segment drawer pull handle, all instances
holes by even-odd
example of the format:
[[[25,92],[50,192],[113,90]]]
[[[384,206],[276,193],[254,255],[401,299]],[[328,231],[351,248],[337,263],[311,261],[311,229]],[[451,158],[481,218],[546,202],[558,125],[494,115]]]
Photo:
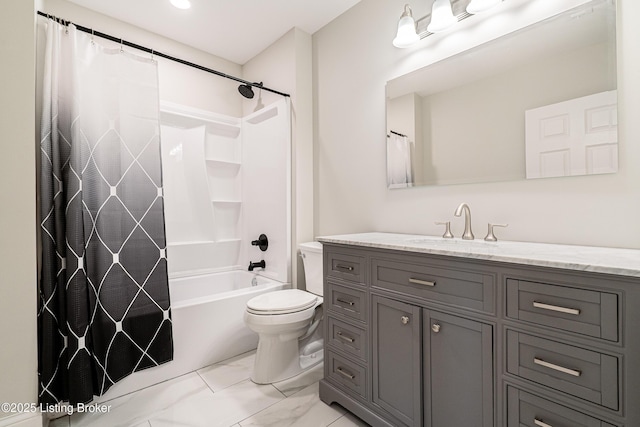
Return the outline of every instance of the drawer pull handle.
[[[407,325],[410,321],[410,318],[407,316],[401,316],[401,322],[403,325]]]
[[[354,270],[354,267],[352,266],[347,266],[339,264],[335,266],[337,269],[342,270],[350,271],[350,272]]]
[[[534,359],[534,363],[541,366],[561,372],[570,375],[577,377],[581,376],[581,371],[571,369],[547,362],[541,359],[535,358]]]
[[[543,421],[536,418],[534,418],[534,424],[540,427],[554,427],[544,422]]]
[[[418,284],[432,287],[436,286],[436,282],[432,281],[426,281],[413,278],[409,278],[409,283],[416,284]]]
[[[337,334],[337,336],[341,339],[350,343],[352,343],[355,341],[354,338],[349,337],[344,335],[343,334],[341,331],[338,331]]]
[[[336,301],[340,303],[346,304],[350,306],[354,306],[356,304],[352,301],[348,301],[340,298],[337,298]]]
[[[340,367],[339,366],[336,370],[337,372],[346,378],[353,380],[355,379],[355,375],[349,373],[344,370]]]
[[[580,310],[579,309],[569,308],[559,306],[551,305],[535,301],[533,303],[533,307],[547,310],[565,313],[574,315],[578,315],[580,314]]]
[[[441,326],[440,324],[434,323],[431,328],[434,333],[439,333],[441,328]]]

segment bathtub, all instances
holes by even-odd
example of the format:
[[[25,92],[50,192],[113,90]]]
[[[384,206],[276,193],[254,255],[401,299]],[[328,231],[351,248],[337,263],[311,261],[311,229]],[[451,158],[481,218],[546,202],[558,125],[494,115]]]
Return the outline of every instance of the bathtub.
[[[185,374],[256,348],[259,337],[244,325],[243,316],[247,301],[257,295],[289,287],[288,285],[248,272],[238,270],[218,273],[176,278],[169,280],[172,311],[174,351],[174,360],[163,365],[136,372],[112,386],[107,393],[96,399],[96,402],[103,402],[178,376]]]

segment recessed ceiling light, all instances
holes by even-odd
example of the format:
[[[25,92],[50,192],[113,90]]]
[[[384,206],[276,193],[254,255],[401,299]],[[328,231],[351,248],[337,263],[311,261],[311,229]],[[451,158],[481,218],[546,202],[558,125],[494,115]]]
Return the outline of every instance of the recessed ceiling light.
[[[170,0],[171,4],[175,7],[181,9],[189,9],[191,6],[191,2],[188,0]]]

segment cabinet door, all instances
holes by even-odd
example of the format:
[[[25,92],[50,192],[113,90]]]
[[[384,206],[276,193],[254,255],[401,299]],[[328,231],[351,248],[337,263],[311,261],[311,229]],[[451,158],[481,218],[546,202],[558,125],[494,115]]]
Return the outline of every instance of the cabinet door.
[[[407,426],[421,426],[421,309],[415,306],[378,296],[372,296],[373,354],[373,402],[385,410]]]
[[[423,313],[424,379],[424,411],[425,427],[493,427],[494,417],[493,340],[492,326],[475,321],[424,309]]]

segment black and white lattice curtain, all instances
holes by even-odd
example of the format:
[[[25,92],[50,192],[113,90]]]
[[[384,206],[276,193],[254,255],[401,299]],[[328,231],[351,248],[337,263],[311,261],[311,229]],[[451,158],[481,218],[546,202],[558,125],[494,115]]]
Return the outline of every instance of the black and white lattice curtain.
[[[173,351],[165,241],[159,132],[159,110],[157,65],[154,61],[99,46],[89,35],[48,20],[44,68],[41,144],[41,208],[42,264],[39,289],[39,374],[41,403],[86,403],[132,372],[159,365],[172,359]]]

